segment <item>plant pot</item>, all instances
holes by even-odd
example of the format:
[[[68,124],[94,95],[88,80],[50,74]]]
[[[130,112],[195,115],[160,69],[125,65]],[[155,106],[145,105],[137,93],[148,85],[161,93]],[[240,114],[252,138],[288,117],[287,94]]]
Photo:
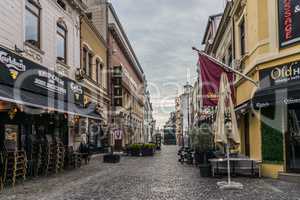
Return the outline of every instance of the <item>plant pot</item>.
[[[201,164],[199,165],[200,173],[201,177],[210,177],[211,175],[211,168],[209,164]]]
[[[131,156],[139,157],[140,155],[140,150],[131,150],[130,153]]]
[[[106,154],[105,156],[104,154],[103,161],[105,163],[119,163],[120,161],[120,155],[110,154]]]
[[[154,150],[152,149],[142,149],[141,154],[142,152],[142,156],[153,156],[154,154]]]

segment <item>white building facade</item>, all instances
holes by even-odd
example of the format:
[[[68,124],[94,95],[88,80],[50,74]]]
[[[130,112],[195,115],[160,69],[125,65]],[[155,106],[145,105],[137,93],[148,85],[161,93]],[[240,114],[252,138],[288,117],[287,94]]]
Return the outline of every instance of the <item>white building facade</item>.
[[[84,11],[85,7],[86,6],[79,1],[69,0],[63,0],[59,1],[55,0],[26,0],[22,1],[18,0],[0,0],[0,6],[1,10],[0,15],[1,19],[10,19],[8,20],[0,20],[0,45],[9,49],[14,50],[18,49],[24,51],[22,55],[37,63],[74,79],[75,77],[75,70],[80,67],[80,20],[79,22],[80,13]],[[63,50],[57,47],[60,39],[58,35],[59,27],[63,28],[65,32],[65,52],[60,52]],[[63,59],[58,60],[59,54],[65,54]]]

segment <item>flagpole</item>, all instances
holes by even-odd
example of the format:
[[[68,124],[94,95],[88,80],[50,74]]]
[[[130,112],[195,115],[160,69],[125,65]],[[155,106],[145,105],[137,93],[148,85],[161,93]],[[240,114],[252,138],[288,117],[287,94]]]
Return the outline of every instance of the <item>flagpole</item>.
[[[257,87],[258,87],[258,82],[249,77],[242,73],[237,70],[236,70],[215,58],[207,54],[203,51],[201,51],[195,47],[192,47],[192,49],[196,51],[201,55],[205,56],[211,60],[212,61],[220,65],[224,68],[233,72],[241,76],[246,79],[252,83]]]

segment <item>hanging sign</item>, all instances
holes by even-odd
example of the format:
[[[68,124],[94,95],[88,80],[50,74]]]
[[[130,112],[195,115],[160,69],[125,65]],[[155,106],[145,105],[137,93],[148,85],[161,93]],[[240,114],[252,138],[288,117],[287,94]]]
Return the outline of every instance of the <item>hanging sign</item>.
[[[300,42],[300,22],[299,24],[300,18],[300,1],[298,0],[278,0],[278,4],[279,12],[278,17],[279,15],[279,44],[280,48],[281,48]]]
[[[120,129],[114,129],[113,132],[115,140],[122,140],[123,131]]]

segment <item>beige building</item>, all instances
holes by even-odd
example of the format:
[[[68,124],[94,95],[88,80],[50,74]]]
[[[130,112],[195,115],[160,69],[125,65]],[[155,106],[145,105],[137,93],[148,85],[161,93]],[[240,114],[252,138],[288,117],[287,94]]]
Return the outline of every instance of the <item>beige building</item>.
[[[102,36],[95,27],[90,19],[85,14],[81,18],[80,28],[81,26],[81,70],[77,72],[77,79],[81,81],[85,88],[84,102],[86,106],[90,106],[95,107],[96,112],[101,115],[101,121],[92,119],[83,119],[81,123],[86,123],[87,125],[89,136],[89,143],[94,145],[99,148],[105,146],[103,145],[108,145],[108,134],[107,130],[108,122],[108,112],[110,108],[110,99],[108,95],[108,73],[107,50],[107,46],[106,42]],[[95,132],[91,130],[97,130]]]

